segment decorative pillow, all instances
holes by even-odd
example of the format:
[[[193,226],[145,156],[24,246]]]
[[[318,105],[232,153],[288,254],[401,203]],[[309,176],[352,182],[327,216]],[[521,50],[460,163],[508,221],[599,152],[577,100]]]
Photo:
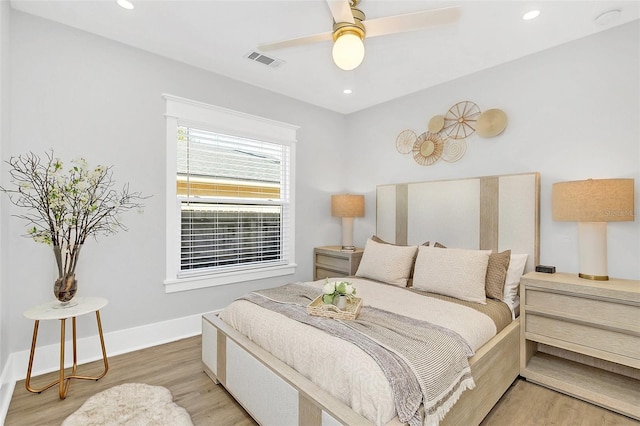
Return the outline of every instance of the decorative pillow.
[[[412,287],[413,285],[414,264],[412,264],[411,271],[409,277],[407,281],[406,287]],[[391,243],[384,240],[375,235],[374,235],[370,238],[374,241],[378,243],[384,244],[399,245],[397,244]],[[421,245],[425,246],[429,246],[430,242],[426,240],[426,242]]]
[[[432,247],[419,246],[413,281],[413,288],[454,297],[462,300],[486,304],[485,282],[490,250],[473,250],[452,248],[443,250]]]
[[[503,301],[511,306],[515,303],[515,300],[518,293],[518,289],[520,281],[520,278],[523,274],[527,259],[528,254],[511,254],[503,294]]]
[[[359,277],[369,278],[390,284],[405,287],[410,276],[413,266],[416,254],[417,246],[400,246],[389,244],[378,243],[370,239],[366,242],[363,255],[357,271],[355,275]]]
[[[438,248],[447,248],[447,247],[440,243],[436,241],[433,247]],[[430,242],[428,240],[427,242],[422,245],[426,246],[430,246]]]
[[[488,262],[485,285],[486,296],[490,298],[502,301],[504,296],[504,288],[511,255],[511,250],[507,250],[500,253],[494,253],[490,254]]]
[[[378,243],[385,244],[398,245],[400,244],[391,243],[384,240],[375,235],[374,234],[371,238],[373,241]],[[421,245],[428,246],[429,246],[430,242],[428,241],[427,241]],[[402,246],[401,244],[400,246]]]
[[[373,235],[371,238],[372,241],[382,244],[393,244],[381,239],[377,235]]]

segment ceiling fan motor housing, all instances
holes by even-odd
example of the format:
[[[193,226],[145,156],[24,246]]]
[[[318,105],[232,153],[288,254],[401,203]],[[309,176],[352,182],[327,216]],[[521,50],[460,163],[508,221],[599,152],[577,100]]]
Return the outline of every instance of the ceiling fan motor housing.
[[[333,38],[334,42],[342,35],[348,33],[356,34],[362,41],[364,38],[366,33],[364,25],[362,23],[366,18],[364,13],[360,9],[355,8],[356,1],[351,8],[352,13],[354,18],[354,23],[344,22],[340,22],[334,23],[333,28]]]

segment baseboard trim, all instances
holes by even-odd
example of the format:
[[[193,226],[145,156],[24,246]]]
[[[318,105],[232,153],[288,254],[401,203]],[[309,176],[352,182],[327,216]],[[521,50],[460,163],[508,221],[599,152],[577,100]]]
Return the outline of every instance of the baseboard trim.
[[[107,333],[104,334],[107,356],[111,357],[201,334],[202,313],[189,316]],[[16,382],[25,379],[29,359],[30,349],[10,354],[0,376],[0,424],[3,424],[8,410]],[[32,377],[58,370],[60,349],[58,344],[36,347]],[[78,365],[102,359],[102,354],[98,334],[91,336],[77,339],[77,345]],[[65,365],[71,368],[72,364],[71,342],[67,340],[67,347]]]
[[[11,356],[10,356],[2,371],[2,373],[0,376],[0,425],[4,425],[7,412],[10,404],[16,381],[11,379],[9,376],[11,376],[10,369],[11,371]]]

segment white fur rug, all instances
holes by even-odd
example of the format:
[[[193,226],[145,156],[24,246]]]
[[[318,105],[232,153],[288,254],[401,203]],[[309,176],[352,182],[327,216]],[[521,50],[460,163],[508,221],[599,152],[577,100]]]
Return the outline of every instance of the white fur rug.
[[[152,386],[145,384],[130,383],[113,387],[90,397],[78,410],[64,420],[61,426],[93,426],[102,425],[151,426],[193,426],[190,416],[186,410],[173,402],[173,396],[167,388],[159,386]]]

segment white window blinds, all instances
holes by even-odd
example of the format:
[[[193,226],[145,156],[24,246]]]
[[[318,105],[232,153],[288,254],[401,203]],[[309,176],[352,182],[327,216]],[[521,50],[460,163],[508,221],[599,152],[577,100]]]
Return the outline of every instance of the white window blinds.
[[[290,231],[290,149],[288,145],[223,134],[183,125],[178,127],[177,141],[176,192],[180,208],[180,276],[198,273],[250,269],[289,263]]]

